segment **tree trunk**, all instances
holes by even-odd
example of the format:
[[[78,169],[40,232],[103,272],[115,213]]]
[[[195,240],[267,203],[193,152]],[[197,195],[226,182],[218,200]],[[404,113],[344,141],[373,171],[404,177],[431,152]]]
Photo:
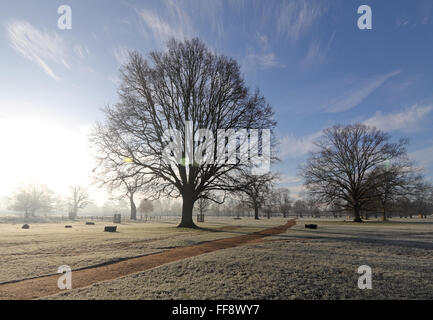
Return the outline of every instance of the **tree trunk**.
[[[132,220],[136,220],[137,218],[136,216],[137,210],[134,200],[133,196],[130,196],[130,219]]]
[[[383,212],[382,221],[387,221],[386,210],[387,209],[383,208]]]
[[[362,222],[362,220],[360,214],[360,207],[355,207],[354,210],[354,222]]]
[[[191,195],[187,193],[184,193],[182,197],[183,198],[182,211],[182,217],[181,222],[178,226],[178,227],[189,228],[199,228],[194,224],[192,214],[193,213],[194,201]]]
[[[258,207],[256,204],[254,207],[254,218],[255,220],[259,220],[259,214]]]

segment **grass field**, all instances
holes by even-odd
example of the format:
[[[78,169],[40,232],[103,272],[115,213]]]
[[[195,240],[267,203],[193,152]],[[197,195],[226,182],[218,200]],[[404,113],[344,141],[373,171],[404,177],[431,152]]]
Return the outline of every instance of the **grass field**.
[[[298,224],[282,234],[265,238],[264,242],[215,251],[168,264],[146,271],[99,283],[83,288],[72,289],[46,298],[53,299],[433,299],[433,220],[399,219],[384,223],[371,221],[362,224],[328,219],[299,219]],[[20,225],[0,224],[0,281],[4,282],[56,273],[58,266],[65,264],[75,269],[166,250],[173,247],[189,245],[248,233],[283,224],[288,220],[280,218],[255,220],[248,218],[237,220],[229,218],[209,218],[201,230],[176,229],[177,220],[167,221],[163,223],[132,223],[119,225],[119,233],[102,233],[104,223],[86,227],[83,222],[72,224],[73,229],[65,229],[63,224],[35,224],[28,230],[22,230]],[[357,285],[358,276],[357,269],[361,265],[368,265],[372,268],[373,290],[360,290]],[[303,223],[317,223],[320,227],[316,230],[305,229]]]
[[[72,290],[49,298],[53,299],[433,299],[433,233],[432,222],[423,221],[355,224],[350,222],[315,220],[320,225],[318,230],[306,230],[303,224],[314,221],[301,221],[284,234],[272,237],[263,243],[222,250],[162,266],[151,270],[96,284],[86,288]],[[373,290],[360,290],[357,285],[358,278],[357,267],[367,264],[372,268]]]
[[[88,267],[121,259],[158,252],[174,247],[190,245],[201,242],[236,236],[242,233],[254,232],[284,223],[286,219],[276,219],[255,221],[251,219],[235,220],[229,218],[211,219],[200,225],[204,229],[196,230],[175,228],[179,221],[175,219],[157,223],[129,223],[119,225],[117,233],[109,233],[103,232],[104,225],[111,225],[106,222],[102,223],[96,222],[96,225],[86,225],[82,222],[47,223],[31,224],[29,230],[21,229],[22,224],[0,224],[0,283],[24,279],[56,273],[59,266],[68,265],[73,269]],[[65,224],[72,225],[71,229],[64,228]]]

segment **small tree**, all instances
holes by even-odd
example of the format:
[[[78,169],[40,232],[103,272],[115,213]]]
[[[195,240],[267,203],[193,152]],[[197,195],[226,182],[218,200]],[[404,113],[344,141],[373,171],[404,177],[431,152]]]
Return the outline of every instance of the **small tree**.
[[[276,190],[275,194],[276,198],[276,205],[278,209],[283,215],[284,218],[288,217],[291,209],[292,207],[292,201],[290,197],[290,190],[286,188],[282,188],[277,190]]]
[[[265,173],[267,174],[259,175],[243,174],[239,179],[240,186],[239,188],[241,195],[242,201],[247,205],[254,210],[254,217],[257,221],[259,218],[259,211],[265,203],[266,199],[270,196],[272,191],[272,187],[274,183],[277,179],[276,175],[272,173]]]
[[[152,212],[153,212],[154,208],[152,201],[151,201],[147,199],[142,199],[139,205],[138,210],[141,214],[145,214],[146,218],[146,222],[149,214]]]
[[[308,207],[305,201],[300,199],[300,200],[295,201],[294,205],[293,206],[293,210],[296,215],[301,217],[302,218],[308,211]]]
[[[196,203],[196,207],[199,211],[200,215],[202,215],[208,210],[210,206],[212,201],[208,198],[204,196],[199,198]]]
[[[52,210],[54,206],[55,200],[54,194],[46,185],[38,184],[29,184],[20,187],[15,191],[12,197],[12,203],[10,207],[12,210],[25,212],[24,213],[25,218],[35,217],[37,212],[41,211],[48,212]]]
[[[84,208],[91,203],[87,190],[81,186],[71,186],[70,189],[70,195],[69,202],[71,210],[70,210],[69,214],[69,218],[72,219],[76,219],[76,218],[78,214],[78,210]]]

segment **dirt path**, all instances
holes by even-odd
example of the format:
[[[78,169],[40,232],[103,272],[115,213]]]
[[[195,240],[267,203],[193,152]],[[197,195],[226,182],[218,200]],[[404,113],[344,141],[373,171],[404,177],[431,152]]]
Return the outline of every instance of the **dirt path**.
[[[88,286],[101,281],[110,280],[138,272],[147,270],[172,262],[214,251],[237,246],[259,242],[265,237],[282,233],[292,226],[296,224],[296,220],[290,220],[284,225],[249,234],[235,237],[211,241],[195,245],[175,248],[149,255],[130,259],[102,266],[87,269],[77,270],[72,272],[72,284],[73,288],[79,288]],[[32,299],[52,295],[61,292],[57,286],[57,282],[61,274],[57,275],[47,276],[0,285],[0,299]]]

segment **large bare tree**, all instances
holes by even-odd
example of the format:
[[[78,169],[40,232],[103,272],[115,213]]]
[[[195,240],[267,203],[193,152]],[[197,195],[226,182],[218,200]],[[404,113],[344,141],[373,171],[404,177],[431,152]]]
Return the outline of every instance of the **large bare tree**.
[[[139,52],[130,52],[129,60],[121,69],[121,84],[119,90],[119,103],[105,108],[105,121],[97,125],[92,139],[97,151],[98,167],[110,166],[116,170],[133,172],[141,175],[144,183],[151,186],[153,197],[183,197],[181,227],[195,227],[192,217],[192,213],[195,201],[205,192],[221,191],[225,192],[237,190],[236,175],[243,171],[256,167],[259,160],[267,156],[266,148],[267,144],[258,142],[259,138],[267,136],[261,129],[272,130],[275,126],[272,109],[258,91],[250,92],[241,75],[240,68],[236,61],[223,55],[218,55],[209,49],[198,39],[184,41],[170,40],[166,51],[151,52],[146,60]],[[226,130],[227,136],[217,142],[217,137],[222,135],[220,130]],[[250,146],[249,151],[245,151],[245,146]],[[233,139],[236,134],[241,137]],[[246,162],[244,154],[248,154]]]
[[[324,130],[323,135],[315,144],[317,150],[312,152],[302,171],[306,187],[314,197],[328,204],[343,201],[349,209],[354,211],[354,221],[361,222],[361,210],[372,201],[377,200],[379,186],[385,179],[386,172],[377,171],[378,167],[397,161],[406,156],[407,139],[400,139],[397,143],[390,142],[390,135],[378,129],[361,124],[343,126],[336,126]]]

